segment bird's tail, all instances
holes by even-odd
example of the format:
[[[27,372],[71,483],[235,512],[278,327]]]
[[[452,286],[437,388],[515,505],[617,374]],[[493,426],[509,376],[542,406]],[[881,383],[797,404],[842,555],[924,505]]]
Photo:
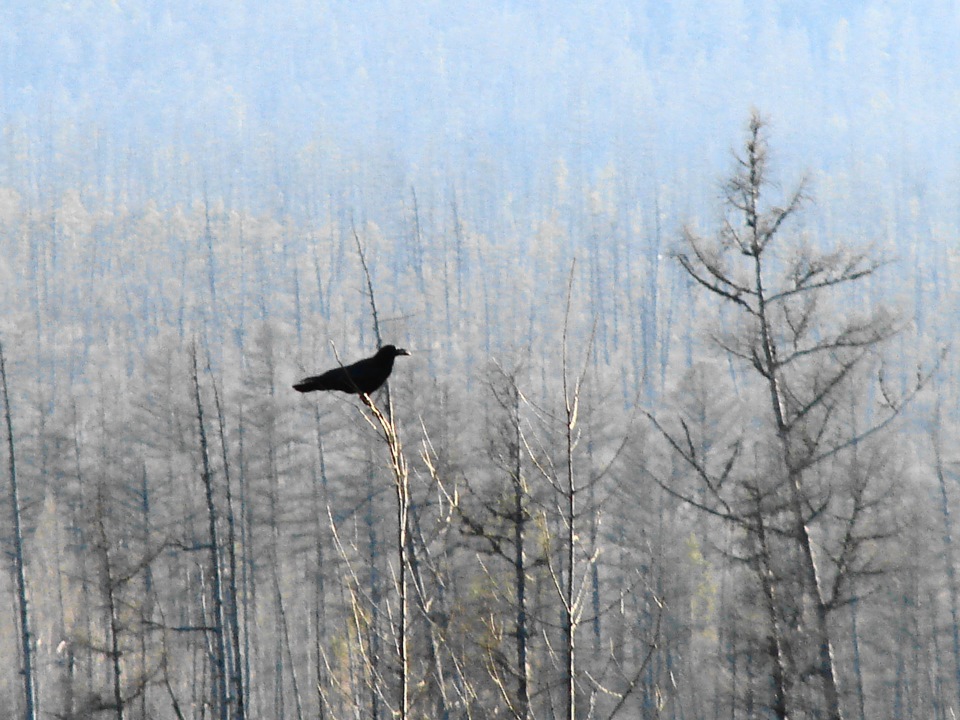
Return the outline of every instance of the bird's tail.
[[[321,376],[314,376],[305,378],[293,385],[293,388],[299,392],[304,393],[315,391],[320,391],[332,389],[327,381]]]

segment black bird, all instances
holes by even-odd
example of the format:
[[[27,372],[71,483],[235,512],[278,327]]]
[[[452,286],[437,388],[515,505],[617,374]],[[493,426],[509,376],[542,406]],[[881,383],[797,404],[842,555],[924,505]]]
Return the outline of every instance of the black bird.
[[[372,393],[384,383],[392,372],[395,357],[411,355],[407,350],[391,345],[387,345],[380,348],[374,356],[361,360],[350,365],[334,368],[316,376],[306,377],[292,387],[302,393],[314,391],[334,390],[350,394]]]

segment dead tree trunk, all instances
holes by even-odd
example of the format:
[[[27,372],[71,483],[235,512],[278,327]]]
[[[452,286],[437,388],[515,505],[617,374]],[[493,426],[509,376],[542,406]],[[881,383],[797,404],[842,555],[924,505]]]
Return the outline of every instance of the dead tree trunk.
[[[528,510],[526,506],[527,498],[527,491],[523,480],[521,458],[520,392],[515,383],[511,381],[513,421],[515,434],[514,443],[510,449],[513,456],[514,467],[511,474],[513,489],[514,518],[513,529],[513,558],[516,610],[515,636],[516,640],[517,706],[516,710],[517,720],[527,720],[530,714],[528,646],[528,635],[526,581],[527,568],[525,551]]]
[[[16,468],[14,434],[5,361],[2,343],[0,341],[0,386],[2,386],[5,421],[7,433],[10,486],[10,497],[14,547],[14,568],[19,624],[19,642],[22,667],[24,714],[26,720],[36,720],[35,695],[35,682],[32,655],[32,639],[30,629],[28,602],[24,566],[23,536],[21,522],[21,509]]]
[[[105,704],[103,709],[113,709],[115,720],[124,720],[125,701],[123,696],[120,634],[123,630],[120,615],[120,599],[118,595],[122,581],[116,567],[111,551],[111,544],[107,533],[106,504],[104,498],[104,488],[102,480],[97,484],[95,506],[95,546],[100,564],[100,578],[106,615],[106,653],[110,662],[112,692],[113,696],[112,703]]]
[[[940,494],[940,507],[943,526],[944,558],[950,608],[952,649],[956,687],[957,692],[960,693],[960,623],[958,607],[958,585],[955,566],[955,556],[950,507],[941,448],[940,426],[941,422],[939,401],[935,410],[934,428],[932,432],[935,466]]]
[[[236,708],[235,720],[246,720],[246,689],[244,685],[243,659],[245,654],[241,642],[241,631],[237,576],[238,571],[236,553],[237,536],[236,531],[236,519],[227,449],[224,414],[216,381],[213,386],[215,405],[217,412],[224,475],[226,508],[228,568],[228,602],[226,612],[230,634],[230,643],[232,664],[230,668],[233,698]]]
[[[205,493],[208,527],[209,556],[214,612],[213,632],[214,636],[214,676],[217,712],[221,720],[226,720],[229,716],[229,705],[227,697],[227,680],[224,620],[223,586],[220,559],[220,551],[213,483],[199,382],[196,352],[194,347],[192,360],[193,364],[193,381],[202,465],[202,479]]]
[[[409,530],[410,500],[408,467],[391,407],[388,408],[388,415],[384,415],[368,395],[364,395],[363,400],[373,414],[387,444],[396,497],[398,559],[397,598],[399,615],[398,619],[397,640],[399,685],[397,717],[401,720],[407,720],[410,716],[409,677],[409,556],[410,535]]]

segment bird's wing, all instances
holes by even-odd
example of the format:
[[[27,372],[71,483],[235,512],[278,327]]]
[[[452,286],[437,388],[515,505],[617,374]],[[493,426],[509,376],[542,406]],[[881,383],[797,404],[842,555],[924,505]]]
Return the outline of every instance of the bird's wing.
[[[385,372],[380,363],[374,358],[368,358],[350,365],[345,369],[352,392],[363,392],[370,393],[377,389],[384,381],[389,371]]]

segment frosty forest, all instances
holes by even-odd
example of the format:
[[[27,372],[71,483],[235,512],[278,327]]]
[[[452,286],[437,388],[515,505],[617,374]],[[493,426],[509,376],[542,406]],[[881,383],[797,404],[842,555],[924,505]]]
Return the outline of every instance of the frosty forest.
[[[7,562],[0,576],[0,713],[13,719],[440,719],[951,720],[960,713],[958,325],[957,79],[948,79],[960,36],[960,10],[945,1],[916,16],[904,2],[802,14],[798,4],[717,3],[711,11],[612,1],[604,11],[507,3],[453,14],[385,2],[363,36],[360,10],[295,2],[297,22],[278,20],[278,4],[212,3],[213,12],[159,0],[129,4],[46,3],[1,10],[0,269],[0,541]],[[294,392],[298,378],[367,356],[389,342],[410,350],[369,405],[353,395]]]

